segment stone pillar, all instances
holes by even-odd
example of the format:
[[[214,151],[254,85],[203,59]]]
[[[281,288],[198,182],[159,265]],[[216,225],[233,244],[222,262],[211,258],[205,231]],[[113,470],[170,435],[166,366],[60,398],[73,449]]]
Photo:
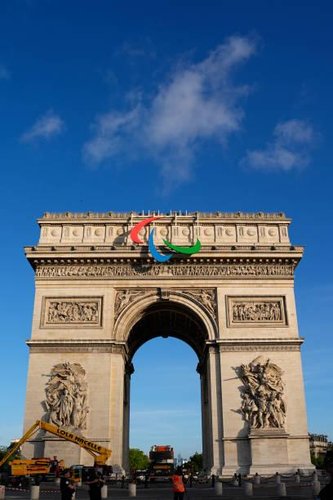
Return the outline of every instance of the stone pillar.
[[[221,376],[219,350],[216,346],[210,346],[209,348],[207,365],[208,371],[208,379],[210,416],[211,420],[210,426],[211,432],[211,472],[217,475],[221,474],[224,459],[223,454],[223,444],[222,440],[223,434],[222,407],[221,380]]]
[[[199,371],[200,375],[201,399],[201,416],[202,438],[202,443],[203,465],[204,469],[210,469],[211,466],[210,451],[211,448],[210,443],[209,424],[208,426],[209,418],[209,410],[208,406],[209,404],[208,398],[207,379],[206,367],[201,366]]]
[[[130,416],[130,390],[131,374],[133,373],[133,369],[132,365],[128,365],[126,369],[124,376],[124,398],[123,429],[123,451],[122,466],[125,471],[129,471],[129,438]]]

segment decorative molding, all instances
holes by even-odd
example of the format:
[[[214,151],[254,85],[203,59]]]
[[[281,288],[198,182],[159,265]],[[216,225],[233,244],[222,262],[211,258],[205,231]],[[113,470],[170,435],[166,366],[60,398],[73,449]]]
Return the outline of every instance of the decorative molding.
[[[81,327],[102,327],[102,317],[103,297],[43,297],[41,321],[41,328],[57,328],[70,327],[78,325]]]
[[[300,346],[294,345],[289,345],[260,345],[260,347],[253,345],[247,345],[241,346],[233,345],[235,346],[228,345],[220,347],[220,350],[224,352],[262,352],[285,351],[289,352],[294,351],[300,351]]]
[[[283,327],[287,326],[287,319],[285,297],[281,296],[226,296],[227,324],[228,327],[252,327],[256,328],[261,327],[275,327],[279,326]]]
[[[30,352],[37,353],[55,353],[59,352],[64,353],[112,353],[126,355],[128,350],[126,344],[113,341],[89,339],[81,340],[83,339],[75,340],[72,339],[68,340],[58,339],[60,340],[39,339],[41,340],[29,340],[25,343],[29,346]]]
[[[120,280],[137,278],[141,280],[148,279],[175,278],[179,279],[196,278],[214,279],[218,278],[233,279],[289,279],[293,277],[295,267],[296,263],[292,261],[284,262],[280,259],[278,260],[283,262],[271,261],[267,263],[251,262],[253,263],[207,263],[179,264],[134,263],[96,264],[92,263],[88,264],[82,263],[55,264],[41,263],[37,264],[36,275],[36,279],[115,279]]]
[[[218,354],[220,352],[259,352],[282,351],[300,351],[300,348],[303,342],[303,338],[261,338],[256,337],[252,338],[241,338],[219,339],[212,342],[207,342],[207,347],[214,352]]]
[[[69,219],[80,220],[103,219],[121,219],[142,218],[150,216],[158,216],[168,218],[180,217],[189,218],[196,218],[201,217],[215,219],[223,218],[232,219],[253,219],[257,220],[268,219],[268,220],[272,219],[276,220],[289,221],[285,214],[281,212],[277,213],[269,213],[259,212],[255,213],[239,212],[186,212],[176,211],[163,214],[155,211],[144,213],[146,212],[114,212],[110,211],[105,213],[87,212],[80,213],[78,212],[52,213],[46,212],[39,221],[50,220],[56,220]]]

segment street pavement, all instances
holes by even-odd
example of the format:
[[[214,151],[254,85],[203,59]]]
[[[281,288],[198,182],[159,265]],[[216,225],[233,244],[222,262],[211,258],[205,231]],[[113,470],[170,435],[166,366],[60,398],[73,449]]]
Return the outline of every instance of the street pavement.
[[[137,497],[141,500],[173,500],[172,486],[168,484],[152,485],[147,489],[142,485],[137,485]],[[315,498],[312,491],[311,480],[304,481],[299,485],[291,481],[286,481],[287,494],[286,499],[297,499],[299,500]],[[254,485],[252,498],[261,500],[276,499],[282,498],[277,496],[277,486],[273,480],[260,485]],[[204,500],[212,498],[218,498],[215,492],[215,489],[208,485],[196,485],[188,489],[184,500]],[[42,483],[40,490],[40,500],[60,500],[61,496],[59,490],[59,486],[53,483]],[[243,486],[234,486],[229,482],[223,484],[223,497],[238,500],[246,498]],[[108,485],[108,499],[113,500],[119,500],[130,497],[127,487],[122,489],[120,486]],[[29,490],[25,490],[6,488],[5,498],[9,500],[30,500],[31,496]],[[76,500],[89,500],[89,494],[87,486],[84,485],[76,490]]]

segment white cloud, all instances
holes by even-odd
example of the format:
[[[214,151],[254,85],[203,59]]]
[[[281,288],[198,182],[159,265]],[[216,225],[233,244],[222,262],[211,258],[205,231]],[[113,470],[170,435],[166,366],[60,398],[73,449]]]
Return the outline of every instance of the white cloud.
[[[32,126],[29,130],[22,134],[21,139],[24,142],[33,142],[37,140],[42,139],[48,140],[55,136],[56,136],[63,132],[64,128],[64,123],[62,119],[51,110],[37,120]]]
[[[184,181],[191,176],[197,148],[205,141],[212,140],[225,144],[229,136],[240,129],[244,114],[240,99],[249,93],[249,86],[237,86],[232,81],[232,74],[242,63],[247,61],[256,51],[256,43],[252,38],[233,36],[220,45],[203,60],[195,64],[183,64],[172,72],[167,81],[161,84],[149,101],[142,105],[140,97],[134,107],[121,113],[112,111],[98,117],[93,126],[93,136],[83,147],[84,158],[88,163],[98,164],[120,154],[124,155],[128,149],[142,150],[153,158],[161,166],[163,176],[171,183]]]
[[[248,151],[242,162],[253,168],[265,170],[281,170],[288,171],[295,168],[306,166],[310,161],[310,151],[316,141],[316,134],[311,124],[302,120],[293,119],[276,124],[273,134],[273,140],[267,144],[263,150],[256,150]]]
[[[0,64],[0,80],[6,80],[10,79],[10,73],[9,71],[4,65]]]
[[[93,138],[84,145],[83,152],[85,160],[89,163],[98,164],[107,158],[109,158],[117,154],[122,149],[124,137],[128,135],[132,130],[134,131],[139,124],[140,112],[139,106],[138,107],[126,113],[111,112],[98,116],[95,123],[92,128],[95,134]]]

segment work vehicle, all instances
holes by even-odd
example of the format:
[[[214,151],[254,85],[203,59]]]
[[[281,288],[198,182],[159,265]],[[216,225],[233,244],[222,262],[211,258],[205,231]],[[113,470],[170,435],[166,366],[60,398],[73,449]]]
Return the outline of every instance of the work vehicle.
[[[23,443],[30,439],[31,436],[39,430],[43,430],[78,445],[94,457],[94,466],[104,466],[111,455],[111,450],[103,447],[94,442],[89,440],[83,436],[77,435],[72,432],[42,420],[37,420],[27,431],[18,442],[15,443],[0,461],[0,467],[18,450]],[[30,471],[19,475],[42,475],[46,474],[50,471],[51,461],[49,458],[34,458],[30,460],[23,459],[21,460],[13,460],[10,465],[14,462],[14,469],[19,470],[19,466],[23,472],[23,470]]]
[[[153,445],[149,453],[149,458],[150,462],[149,469],[149,480],[152,482],[163,481],[167,481],[171,478],[174,468],[174,452],[173,448],[169,445]]]
[[[11,475],[15,476],[38,475],[44,475],[50,473],[51,465],[51,460],[48,458],[33,458],[31,459],[17,459],[10,461],[9,466],[10,464]]]

